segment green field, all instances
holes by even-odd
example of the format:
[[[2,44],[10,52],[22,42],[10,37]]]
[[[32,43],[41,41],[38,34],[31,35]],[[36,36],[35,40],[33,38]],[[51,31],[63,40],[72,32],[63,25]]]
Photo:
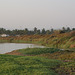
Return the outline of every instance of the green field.
[[[0,74],[3,75],[75,75],[75,52],[73,51],[60,51],[59,49],[49,48],[26,48],[28,49],[23,49],[17,50],[15,51],[21,53],[21,55],[10,55],[0,54]]]
[[[39,57],[33,56],[35,57],[31,56],[24,56],[26,57],[22,56],[18,56],[6,55],[0,55],[0,75],[59,75],[55,72],[56,71],[52,69],[56,69],[56,67],[62,63],[61,61],[57,60],[49,59],[41,57]]]

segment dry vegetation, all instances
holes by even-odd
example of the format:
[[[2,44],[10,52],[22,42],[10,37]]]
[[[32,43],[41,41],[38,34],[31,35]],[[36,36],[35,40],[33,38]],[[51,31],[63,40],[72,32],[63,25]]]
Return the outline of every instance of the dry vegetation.
[[[12,36],[8,37],[0,38],[0,42],[10,42],[23,43],[32,43],[44,45],[49,47],[58,48],[64,49],[75,48],[75,31],[64,33],[60,33],[59,31],[55,31],[53,34],[47,35],[25,35],[21,36],[23,35],[19,36]]]
[[[23,43],[33,43],[43,45],[50,47],[52,48],[30,48],[18,50],[8,53],[6,53],[10,55],[0,55],[0,64],[1,62],[2,66],[0,66],[0,68],[3,68],[0,70],[0,74],[3,75],[7,74],[8,75],[16,75],[14,74],[19,75],[45,75],[43,74],[48,75],[75,75],[75,31],[64,33],[60,33],[59,31],[55,31],[53,34],[49,35],[31,35],[15,36],[6,37],[2,38],[0,36],[0,42],[8,42]],[[19,55],[17,56],[10,56],[12,55]],[[41,69],[42,67],[42,71]],[[36,64],[33,64],[34,63]],[[3,72],[4,71],[6,72]],[[32,73],[34,74],[31,74]]]

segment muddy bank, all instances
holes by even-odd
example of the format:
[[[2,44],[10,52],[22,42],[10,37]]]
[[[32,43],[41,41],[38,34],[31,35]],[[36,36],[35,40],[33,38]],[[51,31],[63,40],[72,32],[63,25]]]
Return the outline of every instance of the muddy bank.
[[[14,51],[6,53],[5,54],[9,55],[13,55],[24,56],[37,56],[35,55],[25,55],[19,52],[17,51],[19,50],[14,50]]]
[[[13,55],[18,55],[25,56],[16,50],[14,50],[14,51],[6,53],[4,54]]]

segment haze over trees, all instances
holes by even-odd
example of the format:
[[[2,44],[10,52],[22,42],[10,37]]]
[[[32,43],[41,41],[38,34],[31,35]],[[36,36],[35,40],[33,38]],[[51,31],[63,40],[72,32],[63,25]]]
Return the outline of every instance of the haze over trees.
[[[41,29],[41,30],[36,28],[35,26],[33,30],[29,30],[28,28],[22,29],[9,30],[3,29],[5,28],[0,28],[0,34],[8,34],[13,36],[18,35],[38,35],[43,34],[41,35],[48,34],[52,34],[55,30],[53,28],[49,30],[44,29],[46,28]],[[62,29],[58,31],[61,33],[64,33],[72,31],[75,31],[75,28],[70,29],[69,27],[65,28],[66,27],[62,27]]]

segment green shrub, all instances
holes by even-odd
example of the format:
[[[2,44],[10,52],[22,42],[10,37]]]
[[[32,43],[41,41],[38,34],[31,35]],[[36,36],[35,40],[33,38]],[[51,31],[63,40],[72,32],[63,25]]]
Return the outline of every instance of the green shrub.
[[[59,49],[49,48],[29,48],[25,49],[21,49],[17,51],[25,55],[37,55],[47,53],[53,53],[59,51]]]

